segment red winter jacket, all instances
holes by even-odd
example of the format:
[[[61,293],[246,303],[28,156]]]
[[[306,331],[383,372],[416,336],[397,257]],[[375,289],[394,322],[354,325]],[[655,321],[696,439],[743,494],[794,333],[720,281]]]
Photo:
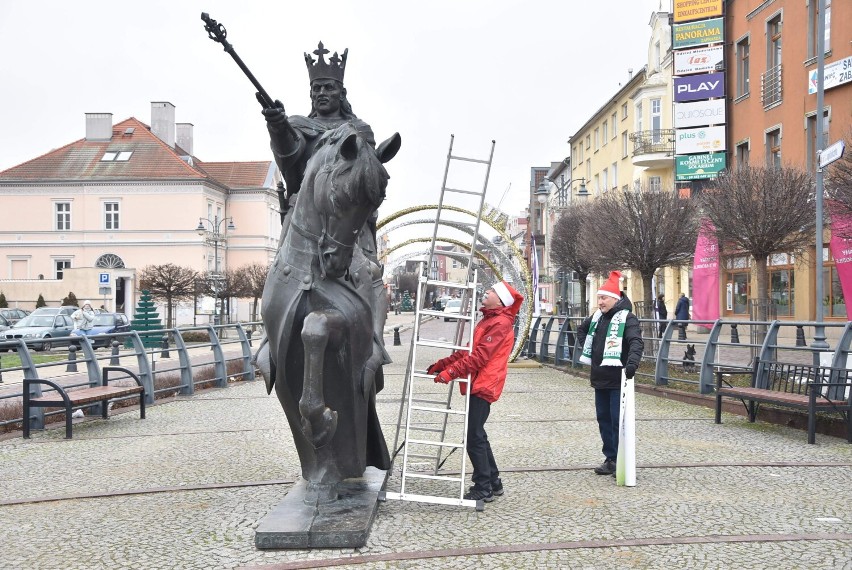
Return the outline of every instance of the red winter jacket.
[[[523,301],[523,297],[518,293],[512,306],[489,309],[481,309],[483,316],[474,331],[472,352],[459,351],[437,362],[435,372],[446,370],[453,380],[471,374],[472,394],[490,403],[497,401],[501,395],[506,379],[508,359],[511,353],[514,343],[513,326],[515,317]],[[461,393],[466,394],[466,384],[460,384]]]

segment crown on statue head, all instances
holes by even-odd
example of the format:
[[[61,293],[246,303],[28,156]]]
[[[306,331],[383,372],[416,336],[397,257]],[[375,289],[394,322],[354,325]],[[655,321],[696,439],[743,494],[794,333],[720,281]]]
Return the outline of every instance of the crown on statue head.
[[[324,57],[329,52],[320,41],[316,50],[311,52],[318,57],[316,61],[307,53],[304,54],[306,63],[309,73],[309,77],[311,82],[317,79],[333,79],[342,83],[344,75],[348,51],[348,47],[344,51],[341,57],[335,51],[327,63]]]

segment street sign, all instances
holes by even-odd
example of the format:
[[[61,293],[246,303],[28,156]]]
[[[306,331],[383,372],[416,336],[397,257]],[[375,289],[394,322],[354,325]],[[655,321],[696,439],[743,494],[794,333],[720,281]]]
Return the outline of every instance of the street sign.
[[[102,285],[108,285],[110,282],[110,273],[100,273],[99,276],[99,284]]]
[[[100,287],[99,290],[99,295],[104,296],[110,295],[111,293],[111,287]]]
[[[823,168],[842,157],[845,149],[845,143],[843,140],[839,140],[823,150],[819,156],[819,167]]]

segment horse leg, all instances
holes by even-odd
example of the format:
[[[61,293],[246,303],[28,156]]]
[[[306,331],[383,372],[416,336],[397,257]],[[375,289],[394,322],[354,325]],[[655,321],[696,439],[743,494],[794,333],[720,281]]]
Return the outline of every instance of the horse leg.
[[[305,362],[303,388],[299,408],[302,419],[302,432],[317,450],[330,442],[336,431],[338,414],[326,406],[323,393],[324,375],[324,359],[328,345],[338,346],[345,330],[345,323],[342,316],[336,311],[325,310],[313,312],[307,315],[303,324],[301,335],[305,351]]]

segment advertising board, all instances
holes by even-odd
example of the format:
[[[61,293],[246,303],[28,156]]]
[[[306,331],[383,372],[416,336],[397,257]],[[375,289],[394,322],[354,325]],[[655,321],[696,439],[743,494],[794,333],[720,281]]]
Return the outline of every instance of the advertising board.
[[[716,178],[719,172],[726,168],[726,154],[723,152],[715,152],[713,153],[688,155],[676,157],[676,181],[688,180],[709,179]]]
[[[686,50],[674,51],[674,75],[687,75],[701,73],[712,72],[716,70],[717,65],[722,63],[723,59],[723,45],[719,45]]]
[[[685,22],[698,19],[722,15],[722,0],[673,0],[673,6],[674,22]]]
[[[718,125],[726,123],[726,105],[724,98],[708,100],[685,103],[674,103],[674,125],[675,129],[711,125]]]
[[[673,40],[672,49],[680,49],[695,46],[699,46],[723,42],[724,28],[723,18],[714,18],[714,19],[682,24],[674,24],[673,29]]]
[[[713,126],[711,127],[705,127],[686,129],[676,129],[675,134],[675,154],[679,155],[683,154],[717,152],[725,150],[725,126]]]
[[[724,73],[716,73],[674,78],[674,96],[675,102],[684,102],[704,99],[708,99],[712,97],[723,97],[725,93]]]

